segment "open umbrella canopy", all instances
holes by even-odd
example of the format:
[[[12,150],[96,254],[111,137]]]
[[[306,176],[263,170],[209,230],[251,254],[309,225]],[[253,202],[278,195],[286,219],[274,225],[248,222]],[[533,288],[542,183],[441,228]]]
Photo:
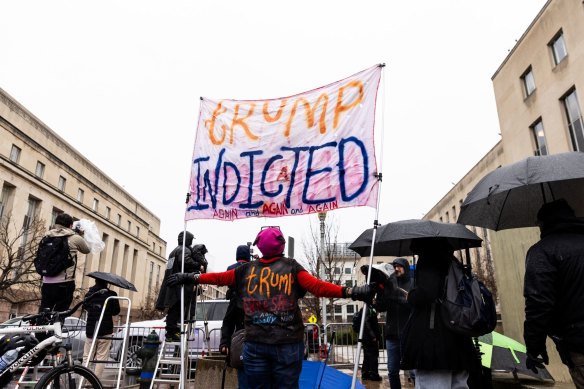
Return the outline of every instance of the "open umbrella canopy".
[[[543,204],[562,198],[566,200],[576,212],[576,216],[584,216],[584,152],[570,152],[546,156],[529,157],[513,164],[501,167],[486,175],[470,192],[464,201],[459,214],[458,223],[484,227],[497,231],[506,229],[536,226],[536,214]]]
[[[553,381],[553,378],[545,368],[539,369],[537,374],[526,367],[526,347],[521,343],[511,338],[494,331],[493,332],[479,337],[479,343],[482,355],[482,365],[487,368],[490,368],[494,374],[494,379],[504,377],[499,373],[509,373],[509,379],[515,380],[526,379],[533,379],[543,381]]]
[[[460,224],[436,222],[429,220],[412,219],[408,220],[393,222],[378,227],[374,251],[374,255],[401,256],[408,256],[413,254],[410,249],[411,240],[422,238],[446,238],[455,250],[476,247],[480,247],[482,240],[475,234],[464,226]],[[367,229],[348,247],[362,256],[370,255],[371,252],[373,229]]]
[[[137,291],[134,285],[123,277],[116,274],[105,272],[95,271],[97,272],[92,272],[87,274],[87,276],[97,279],[102,280],[106,282],[124,289],[127,289],[133,291]]]

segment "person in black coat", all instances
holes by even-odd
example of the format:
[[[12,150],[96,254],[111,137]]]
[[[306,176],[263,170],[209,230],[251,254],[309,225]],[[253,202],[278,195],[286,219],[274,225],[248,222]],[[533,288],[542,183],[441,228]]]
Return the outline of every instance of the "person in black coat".
[[[166,342],[180,341],[180,333],[179,324],[181,308],[181,286],[167,286],[167,279],[171,274],[181,273],[182,262],[183,236],[183,232],[178,233],[178,245],[170,254],[158,297],[156,303],[156,309],[163,311],[167,308],[166,327]],[[206,271],[207,263],[204,255],[207,251],[204,245],[198,245],[191,247],[194,238],[193,234],[187,231],[185,240],[184,267],[184,272],[196,272],[200,273]],[[194,288],[191,284],[185,287],[185,312],[189,311]]]
[[[86,329],[86,338],[84,348],[83,363],[85,364],[88,358],[92,360],[103,361],[107,360],[112,340],[111,338],[101,339],[100,337],[111,335],[114,329],[113,316],[117,315],[121,312],[118,299],[110,299],[107,304],[100,327],[97,332],[95,331],[104,305],[107,298],[113,296],[117,296],[117,293],[108,289],[107,293],[102,294],[98,294],[91,298],[85,307],[87,312]],[[95,284],[87,292],[86,296],[90,296],[100,290],[108,288],[108,283],[102,280],[96,279]],[[95,367],[95,372],[98,377],[101,377],[105,364],[101,363],[97,363]],[[97,336],[94,347],[93,356],[89,358],[91,345],[95,336]]]
[[[467,382],[470,371],[478,367],[476,353],[471,338],[459,335],[451,331],[443,324],[441,314],[437,300],[443,295],[444,283],[451,261],[456,260],[453,255],[453,249],[445,238],[424,238],[412,240],[411,249],[418,257],[415,278],[415,287],[408,293],[407,300],[412,307],[412,312],[405,329],[403,343],[403,355],[401,366],[403,370],[415,369],[416,377],[416,388],[434,388],[438,389],[461,388],[467,388]]]
[[[387,311],[386,320],[384,331],[387,352],[389,384],[391,389],[401,389],[400,372],[400,364],[402,352],[401,347],[401,337],[411,313],[411,306],[407,301],[407,297],[414,284],[414,280],[410,273],[410,268],[408,260],[404,258],[396,258],[392,264],[395,270],[393,274],[389,277],[389,281],[394,288],[384,288],[383,298],[378,300],[377,306],[383,311]]]
[[[225,315],[223,321],[221,329],[220,352],[225,355],[228,355],[231,345],[231,339],[234,333],[239,330],[244,328],[244,317],[243,302],[237,293],[235,287],[229,287],[226,296],[230,301]],[[236,263],[229,265],[227,270],[235,269],[240,266],[250,261],[251,255],[249,246],[245,245],[239,245],[236,250]],[[238,369],[238,389],[248,389],[247,379],[245,375],[244,369]]]
[[[365,321],[365,327],[363,333],[363,342],[362,340],[363,350],[362,380],[382,381],[382,379],[378,372],[379,341],[381,336],[376,310],[372,306],[368,305],[367,314]],[[363,312],[363,308],[362,307],[353,318],[353,330],[358,334],[360,329]]]
[[[549,335],[555,343],[563,363],[570,369],[570,373],[577,388],[584,388],[584,219],[575,217],[574,211],[565,200],[561,199],[543,205],[539,211],[537,217],[541,231],[541,240],[530,248],[527,254],[524,284],[525,310],[524,337],[527,350],[527,367],[536,370],[542,362],[549,363],[546,348],[546,339]]]

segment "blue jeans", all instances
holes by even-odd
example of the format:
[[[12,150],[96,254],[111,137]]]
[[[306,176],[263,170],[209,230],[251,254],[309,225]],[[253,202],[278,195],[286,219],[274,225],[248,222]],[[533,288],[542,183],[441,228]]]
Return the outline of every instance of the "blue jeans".
[[[243,368],[239,368],[241,369],[237,369],[238,387],[238,389],[249,389],[249,386],[247,381],[247,377]]]
[[[387,359],[387,363],[389,379],[390,389],[401,389],[400,372],[401,351],[400,340],[398,337],[391,337],[386,339]]]
[[[246,341],[242,352],[245,374],[248,380],[248,387],[251,389],[297,389],[299,386],[299,378],[302,367],[302,363],[304,352],[304,343],[300,342],[288,344],[270,344]]]

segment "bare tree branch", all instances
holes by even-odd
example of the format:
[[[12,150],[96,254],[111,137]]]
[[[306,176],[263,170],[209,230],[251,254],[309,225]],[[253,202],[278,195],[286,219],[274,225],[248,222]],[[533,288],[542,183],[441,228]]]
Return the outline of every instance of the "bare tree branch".
[[[40,278],[34,269],[34,261],[39,243],[46,231],[44,220],[35,217],[27,224],[19,228],[10,213],[0,220],[0,299],[13,304],[32,302],[40,300]]]
[[[305,260],[305,267],[307,271],[316,277],[328,282],[334,283],[340,285],[342,280],[345,265],[347,258],[343,253],[344,244],[338,242],[339,224],[334,215],[328,214],[325,220],[324,231],[324,261],[321,261],[321,233],[319,223],[311,222],[309,226],[310,234],[308,238],[303,239],[302,244]],[[322,319],[320,299],[308,294],[302,301],[303,306],[316,316],[320,323]],[[338,299],[328,298],[329,306],[326,311],[334,317],[334,302]],[[321,275],[321,267],[323,271]]]

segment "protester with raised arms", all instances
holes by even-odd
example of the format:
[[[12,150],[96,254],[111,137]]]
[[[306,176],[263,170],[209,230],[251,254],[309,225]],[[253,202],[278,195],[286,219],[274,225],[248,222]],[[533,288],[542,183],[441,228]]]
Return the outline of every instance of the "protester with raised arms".
[[[304,350],[304,327],[298,301],[309,290],[315,297],[350,298],[354,300],[370,301],[374,290],[368,285],[349,288],[322,281],[312,276],[296,260],[284,257],[285,239],[279,227],[267,227],[260,231],[254,243],[264,255],[259,260],[247,263],[226,272],[201,274],[189,273],[180,273],[169,276],[168,284],[208,284],[234,286],[244,302],[246,341],[243,351],[244,369],[250,388],[261,389],[275,388],[286,389],[298,388]]]

